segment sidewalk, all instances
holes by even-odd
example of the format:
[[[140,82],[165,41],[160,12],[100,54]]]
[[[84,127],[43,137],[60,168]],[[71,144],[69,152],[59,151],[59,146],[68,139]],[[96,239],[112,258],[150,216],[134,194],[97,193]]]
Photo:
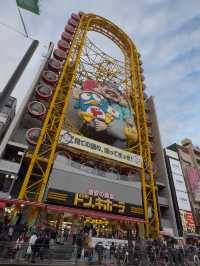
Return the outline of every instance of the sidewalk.
[[[0,266],[5,266],[9,265],[18,266],[22,265],[25,266],[35,265],[36,266],[69,266],[80,266],[78,265],[85,266],[92,265],[99,266],[103,266],[106,264],[103,264],[99,265],[94,262],[89,264],[88,262],[77,262],[77,263],[70,261],[53,261],[50,263],[47,262],[49,261],[39,262],[33,263],[25,261],[21,261],[17,262],[16,260],[9,259],[7,260],[0,260]]]

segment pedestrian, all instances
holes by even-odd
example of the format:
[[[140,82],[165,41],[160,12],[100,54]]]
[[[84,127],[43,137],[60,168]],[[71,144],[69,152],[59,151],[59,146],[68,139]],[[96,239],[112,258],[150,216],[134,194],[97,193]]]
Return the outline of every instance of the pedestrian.
[[[15,249],[16,253],[15,258],[17,261],[21,259],[23,254],[24,249],[25,235],[23,232],[16,241]]]
[[[49,259],[49,252],[50,238],[48,234],[45,234],[41,241],[41,246],[39,254],[40,252],[40,259],[42,259],[48,257]]]
[[[80,231],[79,232],[76,236],[75,243],[77,248],[76,255],[76,262],[81,258],[83,247],[83,233],[84,232]]]
[[[49,247],[49,254],[48,258],[49,262],[51,262],[53,258],[54,255],[55,241],[53,238],[52,239],[50,234]]]
[[[88,261],[89,263],[92,262],[93,256],[93,250],[92,235],[92,231],[89,231],[88,240]]]
[[[114,257],[116,248],[114,242],[112,242],[110,246],[110,262],[113,262],[114,261]]]
[[[8,237],[9,241],[12,241],[13,237],[14,229],[12,225],[11,224],[8,228]]]
[[[42,234],[40,234],[37,238],[35,242],[35,244],[32,250],[32,257],[31,262],[35,263],[33,262],[35,262],[35,258],[38,257],[40,257],[40,259],[43,259],[43,250],[42,250],[44,238]]]
[[[123,248],[123,258],[124,256],[123,261],[123,265],[126,264],[128,264],[128,253],[129,255],[128,250],[128,246],[126,243]]]
[[[198,255],[198,254],[195,249],[195,253],[193,257],[194,264],[195,266],[199,266],[200,265],[200,261]]]
[[[27,252],[26,254],[27,254],[28,259],[30,259],[30,258],[34,260],[34,258],[32,258],[34,251],[35,243],[37,239],[37,235],[36,232],[33,232],[33,233],[30,238],[29,241]]]
[[[101,266],[102,263],[104,251],[103,243],[102,242],[98,242],[95,247],[95,251],[97,252],[98,258],[98,264],[100,264]]]

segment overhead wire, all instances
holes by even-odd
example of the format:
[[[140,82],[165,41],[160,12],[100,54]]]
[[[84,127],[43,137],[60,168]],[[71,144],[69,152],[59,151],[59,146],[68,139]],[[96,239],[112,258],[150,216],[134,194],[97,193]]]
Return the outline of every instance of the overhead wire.
[[[34,40],[32,37],[28,36],[27,36],[23,33],[20,31],[19,31],[11,26],[0,21],[0,25],[1,25],[15,32],[16,33],[17,33],[27,39]]]

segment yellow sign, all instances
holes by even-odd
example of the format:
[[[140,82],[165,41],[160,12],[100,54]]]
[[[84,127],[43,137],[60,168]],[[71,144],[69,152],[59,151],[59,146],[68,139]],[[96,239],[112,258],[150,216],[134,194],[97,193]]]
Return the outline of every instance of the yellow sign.
[[[61,133],[59,143],[65,144],[69,146],[98,155],[114,160],[130,165],[141,168],[142,166],[142,157],[139,155],[128,152],[112,146],[88,138],[68,131],[62,130]]]
[[[75,196],[74,202],[74,206],[81,206],[85,208],[98,209],[96,210],[102,211],[113,212],[113,209],[116,209],[117,213],[122,214],[124,214],[125,210],[125,202],[112,202],[111,200],[107,199],[95,198],[91,197],[88,195],[80,193],[76,193]]]
[[[106,199],[99,196],[91,196],[87,194],[81,193],[77,193],[71,192],[52,189],[51,188],[48,190],[47,199],[47,203],[56,204],[62,205],[70,207],[76,207],[81,208],[110,213],[122,215],[144,219],[144,210],[139,206],[121,201],[118,201],[110,199]]]

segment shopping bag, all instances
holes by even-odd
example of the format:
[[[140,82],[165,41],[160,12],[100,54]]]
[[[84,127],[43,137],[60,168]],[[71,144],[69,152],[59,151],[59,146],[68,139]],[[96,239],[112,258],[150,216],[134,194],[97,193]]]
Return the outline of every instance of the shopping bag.
[[[27,255],[31,255],[32,251],[31,245],[29,245],[26,252]]]

